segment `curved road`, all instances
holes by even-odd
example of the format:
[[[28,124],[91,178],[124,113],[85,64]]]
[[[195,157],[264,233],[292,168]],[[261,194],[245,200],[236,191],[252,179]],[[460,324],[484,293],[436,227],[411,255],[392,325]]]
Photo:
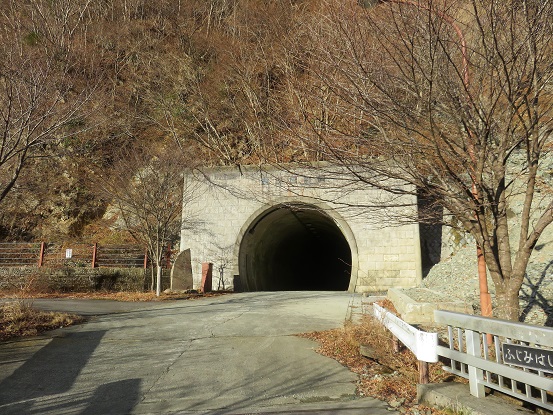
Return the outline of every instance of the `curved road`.
[[[0,344],[0,414],[8,414],[268,414],[389,414],[384,403],[367,398],[360,399],[355,396],[356,376],[336,362],[315,353],[316,343],[293,335],[298,333],[340,327],[345,319],[352,296],[346,293],[294,292],[244,293],[197,300],[154,303],[121,303],[99,300],[35,300],[33,305],[46,309],[76,312],[92,316],[86,324],[58,330],[41,337]]]

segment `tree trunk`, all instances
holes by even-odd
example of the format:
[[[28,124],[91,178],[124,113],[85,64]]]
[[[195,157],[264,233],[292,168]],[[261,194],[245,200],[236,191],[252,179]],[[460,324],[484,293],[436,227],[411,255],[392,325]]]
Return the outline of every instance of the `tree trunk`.
[[[520,311],[519,302],[519,290],[511,288],[507,286],[500,290],[496,288],[496,295],[497,305],[494,311],[496,317],[507,320],[515,321],[519,320]],[[508,285],[508,282],[503,284]]]
[[[160,296],[161,290],[161,278],[162,268],[160,264],[158,264],[157,267],[157,277],[156,292],[156,296]]]

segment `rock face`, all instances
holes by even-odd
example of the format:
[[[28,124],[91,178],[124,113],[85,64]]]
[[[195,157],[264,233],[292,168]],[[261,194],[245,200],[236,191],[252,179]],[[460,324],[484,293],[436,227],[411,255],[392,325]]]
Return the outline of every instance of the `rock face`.
[[[193,281],[190,248],[179,253],[175,261],[171,270],[171,290],[188,290],[193,288]]]

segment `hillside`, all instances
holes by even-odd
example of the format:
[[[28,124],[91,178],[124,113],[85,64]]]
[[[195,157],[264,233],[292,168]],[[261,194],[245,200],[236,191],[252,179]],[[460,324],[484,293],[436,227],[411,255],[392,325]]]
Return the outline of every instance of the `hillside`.
[[[287,106],[286,111],[293,111],[285,90],[288,75],[301,71],[290,66],[290,48],[300,52],[301,23],[309,12],[310,1],[266,2],[251,0],[229,1],[212,0],[162,1],[131,0],[56,2],[29,0],[23,2],[9,1],[0,3],[0,58],[0,73],[4,73],[2,108],[15,114],[4,128],[14,141],[22,131],[30,143],[21,169],[18,164],[22,153],[14,145],[12,158],[0,159],[0,189],[2,208],[0,215],[0,239],[87,238],[86,226],[103,217],[108,201],[98,191],[96,180],[98,172],[106,173],[137,148],[170,152],[181,159],[183,166],[256,162],[264,152],[275,151],[282,157],[293,157],[276,149],[272,114]],[[25,113],[36,118],[25,122]],[[16,174],[18,179],[13,185],[9,180]]]

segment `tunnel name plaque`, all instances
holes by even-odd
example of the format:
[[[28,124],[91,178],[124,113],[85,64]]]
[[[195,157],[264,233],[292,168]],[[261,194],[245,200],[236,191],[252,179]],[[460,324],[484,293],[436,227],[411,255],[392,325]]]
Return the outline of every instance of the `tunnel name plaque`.
[[[550,350],[515,344],[511,344],[503,343],[502,348],[503,360],[505,364],[509,364],[546,372],[553,373],[553,350]]]
[[[327,177],[320,175],[310,175],[294,174],[276,175],[272,174],[270,175],[262,173],[260,177],[260,184],[263,186],[267,186],[271,185],[275,186],[294,187],[317,187],[321,185],[327,181]]]

